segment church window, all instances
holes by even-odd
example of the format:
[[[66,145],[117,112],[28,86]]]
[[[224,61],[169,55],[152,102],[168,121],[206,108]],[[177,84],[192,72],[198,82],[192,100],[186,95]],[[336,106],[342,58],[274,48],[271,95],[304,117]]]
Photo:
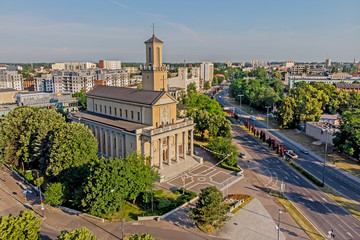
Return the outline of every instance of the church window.
[[[97,113],[97,104],[95,104],[95,110]]]
[[[151,48],[150,46],[148,50],[149,52],[149,65],[151,65],[152,59],[151,52]]]
[[[122,109],[120,107],[120,117],[122,117]]]
[[[107,113],[106,106],[104,106],[104,113],[106,114]]]
[[[131,119],[134,119],[134,115],[132,110],[131,113]]]
[[[100,111],[102,114],[102,105],[100,105]]]
[[[109,108],[109,114],[111,115],[112,114],[112,110],[110,106]]]
[[[128,118],[128,112],[129,111],[125,110],[125,118]]]
[[[140,112],[137,112],[137,116],[139,122],[140,120]]]
[[[114,115],[117,116],[117,108],[114,108]]]
[[[160,67],[160,49],[161,48],[157,47],[157,67]]]

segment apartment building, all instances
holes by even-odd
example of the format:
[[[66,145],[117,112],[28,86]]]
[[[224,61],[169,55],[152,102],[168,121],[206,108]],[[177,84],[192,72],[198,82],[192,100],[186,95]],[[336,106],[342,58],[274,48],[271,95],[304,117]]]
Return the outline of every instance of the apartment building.
[[[0,71],[0,88],[11,88],[17,90],[23,90],[23,87],[22,74],[20,74],[16,71]]]
[[[98,79],[97,78],[96,70],[67,70],[63,71],[56,71],[52,72],[53,86],[53,92],[57,93],[58,92],[70,92],[72,93],[79,92],[82,90],[89,91],[95,86],[94,81]]]
[[[200,86],[203,87],[205,82],[212,81],[214,77],[214,64],[211,62],[202,62],[200,66]]]
[[[39,77],[35,77],[34,80],[34,91],[47,92],[53,92],[53,85],[52,74],[43,74]]]
[[[119,69],[115,70],[102,69],[96,71],[97,77],[96,81],[105,81],[105,82],[107,86],[111,86],[122,87],[130,85],[129,83],[130,75],[128,71]]]
[[[99,60],[99,68],[102,69],[108,69],[112,70],[121,69],[121,61],[115,60]]]

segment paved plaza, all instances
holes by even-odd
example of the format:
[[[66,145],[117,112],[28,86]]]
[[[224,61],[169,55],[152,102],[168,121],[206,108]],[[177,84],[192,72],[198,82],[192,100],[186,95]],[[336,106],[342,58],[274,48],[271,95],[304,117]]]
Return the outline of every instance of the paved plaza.
[[[204,162],[200,165],[196,165],[192,168],[187,169],[185,173],[183,172],[176,176],[162,183],[157,184],[159,187],[168,189],[173,190],[183,187],[188,190],[198,193],[204,188],[211,186],[215,186],[219,189],[224,189],[224,195],[227,195],[225,186],[230,185],[235,182],[241,179],[243,176],[238,176],[236,172],[225,169],[218,165],[216,160],[206,151],[204,149],[196,148],[197,154],[204,158]]]

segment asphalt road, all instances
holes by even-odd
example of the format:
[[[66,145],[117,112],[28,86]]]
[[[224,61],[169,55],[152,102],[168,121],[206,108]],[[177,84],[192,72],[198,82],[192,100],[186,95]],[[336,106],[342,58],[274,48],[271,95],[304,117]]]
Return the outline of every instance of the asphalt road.
[[[261,178],[265,176],[270,180],[266,185],[270,188],[279,186],[281,181],[285,183],[285,196],[292,201],[295,205],[319,230],[326,237],[329,230],[334,230],[337,239],[360,239],[360,222],[344,209],[292,169],[276,157],[265,147],[237,125],[233,124],[233,128],[236,132],[235,139],[241,142],[243,150],[245,149],[255,173]],[[226,90],[217,95],[217,99],[223,106],[230,106],[223,97]],[[299,163],[306,164],[306,161],[302,160],[305,156],[299,155]],[[288,149],[293,146],[287,144]],[[257,127],[260,123],[256,121]],[[292,148],[297,152],[297,148]],[[236,112],[239,113],[239,108]]]
[[[239,126],[233,123],[232,127],[235,133],[234,139],[240,143],[246,154],[249,161],[248,165],[259,178],[263,180],[267,188],[279,188],[281,182],[285,183],[285,194],[293,203],[317,228],[326,237],[329,230],[334,230],[337,239],[360,239],[360,222],[344,209],[296,172],[282,161],[275,156],[265,147]]]
[[[252,125],[253,123],[258,128],[267,131],[271,136],[276,138],[278,142],[284,144],[288,149],[292,149],[299,157],[293,161],[295,162],[303,168],[321,181],[322,181],[323,177],[323,161],[321,160],[312,153],[308,154],[305,154],[300,151],[302,145],[296,145],[288,141],[288,139],[277,131],[276,130],[266,129],[266,124],[261,121],[255,121],[248,119]],[[325,166],[325,184],[350,199],[360,202],[360,184],[349,177],[349,173],[347,173],[335,167],[331,166]],[[237,106],[233,105],[224,99],[227,94],[227,90],[225,90],[216,95],[216,98],[222,105],[235,107],[236,114],[240,114],[240,110]],[[241,114],[248,115],[246,112],[242,111]]]

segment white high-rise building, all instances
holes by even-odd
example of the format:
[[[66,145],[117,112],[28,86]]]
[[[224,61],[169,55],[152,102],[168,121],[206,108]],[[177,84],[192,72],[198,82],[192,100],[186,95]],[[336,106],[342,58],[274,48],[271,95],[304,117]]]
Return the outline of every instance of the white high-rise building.
[[[117,61],[113,60],[99,60],[99,68],[104,69],[114,70],[121,69],[121,61],[115,60]]]
[[[204,83],[209,81],[211,82],[213,80],[214,76],[214,64],[211,62],[203,62],[200,66],[200,76],[201,86],[204,86]]]

